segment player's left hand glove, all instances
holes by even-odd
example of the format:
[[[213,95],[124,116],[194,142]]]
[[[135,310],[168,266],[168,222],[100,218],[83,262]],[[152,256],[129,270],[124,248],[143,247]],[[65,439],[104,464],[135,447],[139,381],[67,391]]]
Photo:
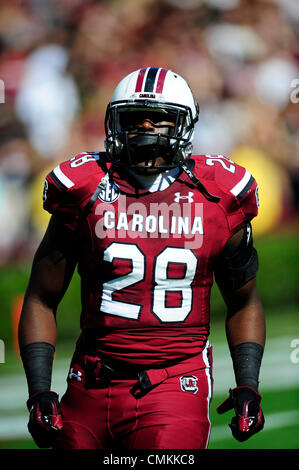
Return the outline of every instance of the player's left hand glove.
[[[264,416],[260,404],[262,397],[252,388],[244,386],[240,386],[229,390],[229,397],[217,408],[217,412],[220,414],[224,413],[234,408],[236,414],[229,425],[233,435],[238,441],[242,442],[248,439],[253,435],[263,429],[264,425]]]
[[[57,394],[52,391],[44,391],[36,394],[29,398],[27,402],[27,406],[30,413],[28,425],[28,429],[38,447],[45,448],[53,447],[58,435],[58,433],[63,427],[60,405]]]

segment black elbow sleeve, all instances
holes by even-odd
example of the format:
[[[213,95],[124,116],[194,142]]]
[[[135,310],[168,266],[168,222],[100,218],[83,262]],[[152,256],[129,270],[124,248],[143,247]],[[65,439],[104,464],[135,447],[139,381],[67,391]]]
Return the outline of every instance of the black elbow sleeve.
[[[256,250],[253,245],[250,224],[247,224],[247,230],[245,230],[241,241],[238,247],[234,250],[226,248],[220,256],[214,271],[215,277],[215,281],[222,290],[227,290],[232,291],[240,288],[253,278],[255,278],[258,270],[258,255]]]

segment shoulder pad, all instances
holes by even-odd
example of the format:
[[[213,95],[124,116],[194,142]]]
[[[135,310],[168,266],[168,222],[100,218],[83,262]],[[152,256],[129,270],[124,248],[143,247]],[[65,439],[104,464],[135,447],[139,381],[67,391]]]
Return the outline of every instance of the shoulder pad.
[[[84,152],[75,156],[70,159],[59,164],[49,173],[49,177],[60,190],[67,190],[74,189],[83,184],[85,180],[90,178],[91,175],[104,173],[100,163],[101,157],[100,153],[90,153]]]
[[[45,210],[52,214],[58,215],[71,229],[75,229],[79,217],[82,213],[83,208],[94,192],[99,182],[105,173],[105,156],[100,164],[100,153],[87,153],[85,152],[59,164],[46,176],[43,197],[43,206]]]
[[[191,158],[195,160],[194,172],[203,182],[207,182],[220,191],[221,198],[221,202],[225,207],[226,212],[230,215],[230,219],[231,229],[234,230],[239,226],[252,219],[257,215],[259,202],[258,199],[258,186],[256,181],[249,171],[244,167],[237,164],[228,158],[222,155],[199,155]]]

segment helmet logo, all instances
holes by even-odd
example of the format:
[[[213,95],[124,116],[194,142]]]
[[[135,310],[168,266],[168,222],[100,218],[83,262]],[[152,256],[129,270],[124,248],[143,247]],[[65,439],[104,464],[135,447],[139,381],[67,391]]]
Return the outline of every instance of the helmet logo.
[[[139,98],[149,98],[153,99],[156,98],[156,95],[152,93],[140,93],[139,96]]]

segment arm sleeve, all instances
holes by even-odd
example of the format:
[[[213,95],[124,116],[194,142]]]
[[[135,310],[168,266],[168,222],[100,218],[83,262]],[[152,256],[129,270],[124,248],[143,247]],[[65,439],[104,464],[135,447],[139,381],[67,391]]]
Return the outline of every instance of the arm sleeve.
[[[239,230],[243,226],[244,226],[258,215],[259,204],[258,191],[258,185],[253,175],[245,168],[236,164],[233,164],[234,172],[230,174],[221,167],[218,166],[216,170],[216,182],[225,189],[227,196],[225,206],[230,232],[232,234]]]
[[[61,171],[59,165],[47,175],[45,181],[43,195],[43,208],[51,214],[56,215],[63,224],[72,231],[76,230],[78,224],[79,214],[79,210],[72,192],[73,182],[66,177]]]
[[[243,183],[244,186],[241,186],[242,189],[238,192],[234,187],[231,191],[234,196],[238,199],[240,205],[246,222],[250,221],[258,215],[259,202],[258,191],[258,185],[256,181],[252,175],[246,170],[244,176],[245,181]]]
[[[238,245],[234,246],[228,242],[220,254],[219,258],[214,270],[216,282],[221,289],[228,291],[233,291],[240,288],[253,278],[255,278],[258,270],[258,255],[256,250],[253,245],[251,224],[248,222],[246,226],[243,229],[243,235]]]

